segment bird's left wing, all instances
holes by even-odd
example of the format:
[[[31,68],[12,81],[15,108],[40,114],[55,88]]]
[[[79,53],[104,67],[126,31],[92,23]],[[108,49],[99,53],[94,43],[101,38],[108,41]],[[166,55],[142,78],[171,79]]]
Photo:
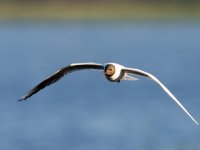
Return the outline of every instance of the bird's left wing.
[[[186,109],[173,94],[169,91],[167,87],[160,82],[156,77],[149,73],[138,69],[132,68],[125,68],[121,70],[124,71],[126,73],[130,73],[146,77],[154,81],[159,84],[164,91],[174,100],[179,107],[181,107],[181,109],[197,124],[198,126],[199,124]]]
[[[69,64],[71,65],[62,68],[46,79],[40,83],[28,92],[17,101],[20,101],[25,100],[30,97],[34,94],[36,93],[47,86],[48,86],[58,81],[59,80],[65,75],[71,72],[78,70],[88,69],[92,69],[103,70],[104,68],[104,66],[100,64],[94,63],[75,63],[73,64]]]

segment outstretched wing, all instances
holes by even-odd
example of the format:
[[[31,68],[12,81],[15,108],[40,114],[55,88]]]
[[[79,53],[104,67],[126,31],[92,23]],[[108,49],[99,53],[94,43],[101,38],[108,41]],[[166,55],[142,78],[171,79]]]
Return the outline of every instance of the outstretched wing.
[[[181,107],[181,108],[194,122],[198,125],[199,125],[198,123],[186,109],[178,100],[168,89],[168,88],[159,81],[156,77],[151,74],[141,70],[132,68],[124,68],[123,71],[127,73],[131,73],[142,76],[146,77],[151,79],[160,85],[163,90],[176,102],[179,107]]]
[[[72,64],[68,66],[62,68],[46,79],[40,83],[32,89],[18,100],[19,101],[25,100],[30,97],[34,94],[36,93],[47,86],[48,86],[58,81],[59,80],[65,75],[71,72],[78,70],[88,69],[92,69],[103,70],[104,68],[104,66],[100,64],[92,63],[75,63],[77,64]]]

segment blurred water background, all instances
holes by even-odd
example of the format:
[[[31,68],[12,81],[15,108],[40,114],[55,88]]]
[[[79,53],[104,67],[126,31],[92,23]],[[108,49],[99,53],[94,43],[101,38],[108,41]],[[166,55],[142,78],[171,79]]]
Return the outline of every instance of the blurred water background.
[[[121,11],[124,7],[109,0],[109,7],[105,1],[100,6],[89,1],[79,2],[81,1],[61,3],[66,4],[54,8],[61,8],[59,14],[56,10],[48,8],[54,7],[47,0],[42,3],[26,3],[22,1],[12,1],[8,3],[2,2],[1,8],[0,29],[0,92],[0,150],[20,150],[24,149],[35,150],[53,150],[57,149],[82,150],[130,150],[134,149],[147,150],[200,150],[200,128],[193,123],[161,89],[158,85],[151,81],[143,78],[139,81],[114,83],[108,82],[104,77],[102,72],[89,70],[71,73],[59,82],[43,90],[24,102],[18,103],[17,99],[31,88],[60,68],[74,62],[95,62],[99,63],[116,62],[126,66],[138,68],[150,72],[159,78],[174,94],[199,122],[200,120],[200,89],[199,70],[200,58],[200,27],[198,5],[193,1],[187,1],[178,8],[179,2],[173,3],[156,2],[152,3],[130,3],[130,9],[124,15]],[[69,5],[73,5],[70,13],[61,10]],[[100,12],[105,12],[110,6],[110,11],[102,15]],[[135,11],[131,8],[142,8]],[[100,11],[94,11],[98,7]],[[83,9],[79,7],[84,5]],[[166,13],[172,11],[172,14]]]

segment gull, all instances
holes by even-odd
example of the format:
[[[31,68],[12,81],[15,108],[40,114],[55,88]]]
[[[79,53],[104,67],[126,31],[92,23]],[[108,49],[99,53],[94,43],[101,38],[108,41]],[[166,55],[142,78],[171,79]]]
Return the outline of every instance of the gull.
[[[112,82],[119,82],[122,80],[137,80],[139,79],[129,75],[131,74],[145,77],[152,80],[158,84],[175,102],[198,126],[199,124],[187,110],[179,101],[168,89],[165,85],[160,82],[156,77],[149,73],[139,69],[133,68],[129,68],[116,63],[108,63],[104,64],[92,63],[74,63],[62,68],[57,71],[52,75],[37,85],[28,92],[17,101],[21,101],[25,100],[30,97],[34,94],[46,87],[56,82],[62,78],[65,75],[74,71],[88,69],[99,70],[103,70],[104,75],[106,79]]]

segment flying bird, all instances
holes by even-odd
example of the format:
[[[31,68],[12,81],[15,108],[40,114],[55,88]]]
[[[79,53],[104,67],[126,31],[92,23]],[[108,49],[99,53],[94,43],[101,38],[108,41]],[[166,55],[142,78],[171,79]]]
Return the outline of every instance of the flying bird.
[[[154,81],[168,94],[183,111],[198,125],[200,125],[198,123],[186,109],[178,100],[168,89],[165,85],[160,82],[156,77],[149,73],[139,69],[133,68],[129,68],[116,63],[96,64],[98,63],[74,63],[62,68],[57,71],[52,75],[37,85],[28,92],[17,101],[21,101],[25,100],[30,97],[34,94],[46,87],[56,82],[62,78],[65,75],[74,71],[86,69],[101,70],[103,70],[105,78],[110,81],[113,82],[119,82],[122,80],[138,80],[138,79],[129,75],[131,74],[145,77]]]

